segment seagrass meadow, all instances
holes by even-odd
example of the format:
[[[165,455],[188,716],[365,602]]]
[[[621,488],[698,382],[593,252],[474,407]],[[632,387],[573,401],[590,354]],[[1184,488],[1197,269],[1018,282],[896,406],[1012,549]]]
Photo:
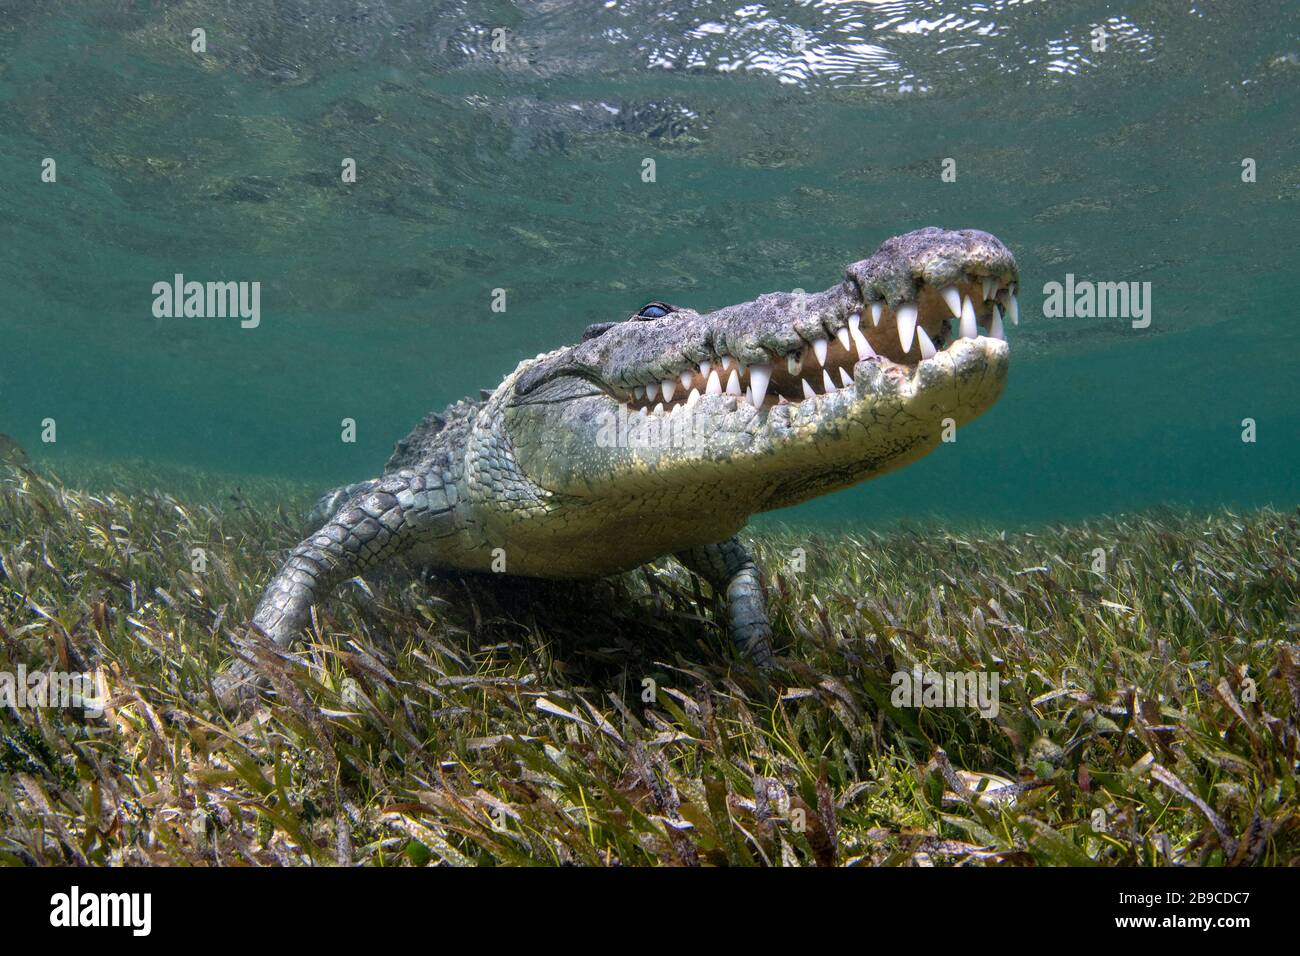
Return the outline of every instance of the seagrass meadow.
[[[751,535],[766,581],[782,661],[768,682],[740,663],[713,621],[713,595],[672,564],[581,587],[413,574],[357,580],[318,606],[305,653],[256,657],[274,687],[243,715],[222,714],[209,685],[279,558],[298,538],[307,488],[269,481],[226,488],[209,475],[188,484],[122,464],[77,484],[24,460],[0,470],[0,669],[98,671],[105,697],[99,718],[71,709],[5,706],[0,714],[0,861],[8,864],[315,865],[1104,865],[1282,865],[1300,863],[1300,648],[1300,517],[1284,511],[1151,512],[1022,530],[902,527],[874,535],[764,526]],[[998,714],[985,719],[969,708],[895,706],[890,675],[914,669],[998,674]]]

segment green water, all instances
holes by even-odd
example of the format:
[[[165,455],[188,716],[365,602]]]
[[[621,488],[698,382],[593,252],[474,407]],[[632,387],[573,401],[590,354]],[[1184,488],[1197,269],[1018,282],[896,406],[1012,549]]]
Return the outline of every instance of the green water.
[[[654,297],[707,310],[776,290],[827,288],[886,237],[924,225],[986,228],[1009,244],[1021,265],[1023,323],[1010,331],[1013,370],[1002,402],[929,458],[891,476],[802,507],[804,518],[880,524],[916,516],[1019,524],[1169,504],[1294,507],[1298,498],[1297,322],[1300,191],[1300,7],[1293,2],[955,3],[647,3],[189,2],[0,2],[0,430],[69,474],[82,462],[143,461],[236,476],[283,477],[323,487],[376,474],[394,442],[428,410],[493,385],[521,359],[576,339],[586,324],[620,318]],[[262,320],[154,318],[152,286],[179,273],[190,279],[260,281]],[[1151,326],[1135,330],[1127,318],[1043,318],[1044,283],[1085,279],[1152,282]],[[1090,30],[1107,25],[1107,50],[1092,51]],[[192,28],[207,30],[207,53],[190,51]],[[357,442],[339,440],[342,418],[357,420]],[[357,183],[340,182],[344,157],[357,160]],[[957,181],[940,181],[944,158],[957,159]],[[494,288],[507,289],[506,313],[490,310]],[[1242,158],[1255,160],[1258,181],[1242,183]],[[57,442],[42,443],[42,420],[57,421]],[[44,158],[56,160],[57,182],[41,182]],[[656,160],[656,183],[641,181],[643,159]],[[1242,442],[1244,418],[1256,421],[1257,441]],[[495,28],[504,28],[505,51],[491,50]]]

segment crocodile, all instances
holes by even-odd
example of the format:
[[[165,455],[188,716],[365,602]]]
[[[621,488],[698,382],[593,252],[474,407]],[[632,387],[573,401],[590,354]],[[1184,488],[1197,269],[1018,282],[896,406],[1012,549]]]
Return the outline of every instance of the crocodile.
[[[307,624],[312,606],[340,583],[402,555],[430,569],[498,572],[556,580],[615,575],[671,554],[719,594],[738,653],[763,669],[776,661],[759,571],[738,534],[751,515],[804,502],[904,466],[935,449],[947,432],[987,411],[1004,389],[1009,357],[1004,320],[1018,324],[1018,270],[1011,251],[989,232],[927,227],[886,240],[870,257],[847,266],[842,282],[822,292],[777,292],[704,314],[656,300],[622,321],[590,325],[578,343],[522,361],[494,390],[429,415],[399,443],[381,475],[322,496],[311,517],[316,530],[291,551],[255,609],[251,633],[286,649]],[[242,660],[218,678],[219,695],[241,694],[255,679]]]

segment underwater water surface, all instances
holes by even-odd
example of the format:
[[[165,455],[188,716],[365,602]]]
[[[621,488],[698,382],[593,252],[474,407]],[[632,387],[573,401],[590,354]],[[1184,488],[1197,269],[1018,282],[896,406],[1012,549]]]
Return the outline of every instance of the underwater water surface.
[[[777,515],[776,519],[875,525],[926,516],[948,522],[1030,523],[1167,505],[1295,506],[1300,485],[1300,412],[1296,400],[1300,275],[1300,6],[1285,2],[896,2],[779,4],[694,2],[184,2],[119,4],[0,2],[0,430],[72,480],[91,464],[119,462],[291,480],[319,489],[377,474],[395,442],[428,411],[495,385],[522,359],[578,339],[586,324],[620,319],[654,298],[705,311],[778,290],[828,288],[886,238],[925,225],[990,230],[1015,252],[1020,267],[1022,324],[1009,330],[1013,369],[1002,401],[949,444],[903,471]],[[180,274],[191,280],[260,282],[260,320],[154,317],[154,285]],[[1150,283],[1148,317],[1054,317],[1045,287],[1068,280]],[[357,421],[356,442],[340,441],[341,419]],[[506,289],[506,312],[492,311],[493,289]],[[356,160],[356,183],[342,181],[343,160]],[[655,159],[655,182],[642,181],[645,159]]]

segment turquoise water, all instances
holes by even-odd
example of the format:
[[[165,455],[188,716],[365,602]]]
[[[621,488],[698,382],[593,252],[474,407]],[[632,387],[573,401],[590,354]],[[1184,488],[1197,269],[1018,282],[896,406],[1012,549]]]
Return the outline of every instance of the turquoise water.
[[[645,3],[203,2],[0,3],[0,429],[51,465],[135,460],[331,485],[376,474],[394,443],[428,410],[493,385],[521,359],[577,338],[588,323],[618,319],[654,297],[707,310],[776,290],[827,288],[886,237],[924,225],[986,228],[1011,246],[1021,266],[1023,323],[1011,332],[1013,373],[1001,403],[928,459],[885,478],[802,507],[802,517],[881,524],[917,516],[1020,524],[1160,505],[1296,505],[1300,488],[1296,383],[1300,161],[1300,6],[1288,2],[966,3]],[[244,330],[237,319],[154,318],[152,286],[179,273],[190,279],[260,281],[261,325]],[[1151,326],[1135,330],[1127,318],[1045,318],[1043,286],[1070,275],[1096,281],[1151,282]],[[342,417],[358,421],[355,445],[338,440]],[[343,158],[357,160],[357,183],[340,182]],[[190,51],[192,28],[207,30],[207,52]],[[507,312],[491,311],[492,289],[507,289]],[[643,159],[656,159],[657,182],[641,181]],[[44,419],[57,421],[57,442],[40,441]],[[957,159],[956,182],[939,177],[945,157]],[[1257,442],[1241,441],[1244,418],[1256,420]],[[1106,50],[1090,48],[1095,26],[1107,28]],[[56,182],[41,182],[44,158],[56,160]],[[1256,182],[1241,182],[1244,157],[1255,160]]]

